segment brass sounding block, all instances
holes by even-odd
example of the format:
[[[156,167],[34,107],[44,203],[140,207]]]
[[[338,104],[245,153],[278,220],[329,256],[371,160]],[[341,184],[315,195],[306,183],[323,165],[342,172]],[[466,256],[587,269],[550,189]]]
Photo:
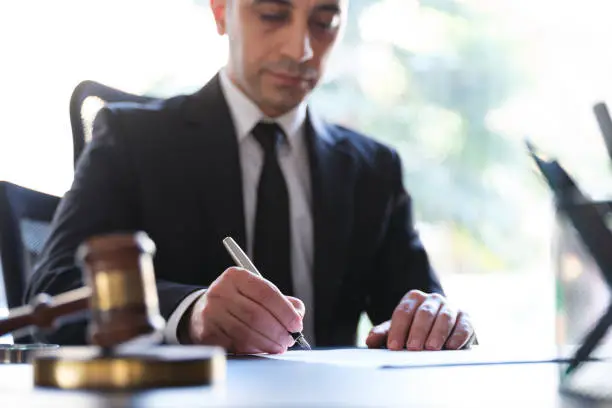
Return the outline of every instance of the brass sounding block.
[[[34,356],[34,385],[67,389],[99,389],[118,390],[140,388],[207,385],[224,379],[226,362],[225,352],[222,348],[205,346],[167,346],[159,345],[163,337],[164,320],[160,314],[153,266],[154,244],[144,233],[132,234],[117,234],[95,237],[85,242],[77,251],[77,258],[82,267],[87,287],[62,294],[55,298],[40,297],[30,309],[29,319],[24,320],[24,310],[0,323],[0,335],[2,324],[14,330],[27,324],[50,325],[54,318],[89,307],[91,318],[88,329],[88,338],[92,346],[74,347],[60,347],[57,351]],[[12,317],[21,319],[20,324],[10,323]]]
[[[225,354],[221,348],[202,346],[159,346],[155,347],[146,347],[138,351],[117,351],[107,355],[103,350],[90,347],[69,347],[61,349],[54,355],[45,355],[34,359],[34,383],[38,386],[68,389],[100,389],[114,390],[207,385],[223,380],[225,376]]]

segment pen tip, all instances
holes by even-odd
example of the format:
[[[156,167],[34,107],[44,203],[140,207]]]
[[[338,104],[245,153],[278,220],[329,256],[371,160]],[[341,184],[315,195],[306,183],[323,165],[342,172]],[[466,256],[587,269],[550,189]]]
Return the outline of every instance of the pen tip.
[[[307,350],[311,350],[312,348],[303,336],[300,336],[297,340],[296,338],[296,343],[299,344],[302,349]]]

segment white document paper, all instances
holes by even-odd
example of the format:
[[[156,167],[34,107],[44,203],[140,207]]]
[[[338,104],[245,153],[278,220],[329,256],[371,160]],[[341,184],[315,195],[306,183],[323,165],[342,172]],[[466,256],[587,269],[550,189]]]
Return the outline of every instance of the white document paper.
[[[479,346],[469,350],[453,351],[449,350],[439,351],[392,351],[384,349],[369,349],[361,348],[316,350],[308,351],[296,350],[277,355],[261,355],[267,358],[280,360],[310,363],[317,363],[351,367],[388,368],[399,368],[445,366],[461,365],[506,364],[558,362],[566,362],[571,355],[559,353],[551,350],[545,351],[537,350],[483,349]]]

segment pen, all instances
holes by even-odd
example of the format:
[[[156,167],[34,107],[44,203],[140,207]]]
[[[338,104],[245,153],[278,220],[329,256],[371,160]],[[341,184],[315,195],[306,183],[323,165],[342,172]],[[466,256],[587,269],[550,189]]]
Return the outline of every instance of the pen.
[[[226,237],[223,241],[224,246],[237,265],[260,277],[264,278],[252,262],[236,242],[230,237]],[[289,333],[298,345],[302,348],[308,350],[312,349],[301,332],[293,333],[289,332]]]

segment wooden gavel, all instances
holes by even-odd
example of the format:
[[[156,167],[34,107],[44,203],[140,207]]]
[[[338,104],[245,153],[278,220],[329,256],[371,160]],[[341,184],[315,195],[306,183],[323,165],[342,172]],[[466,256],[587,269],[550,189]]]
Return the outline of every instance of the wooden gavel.
[[[30,326],[45,328],[51,327],[58,318],[90,309],[91,317],[88,328],[89,343],[105,348],[110,348],[140,337],[160,337],[166,323],[160,314],[153,266],[154,244],[145,233],[140,232],[133,234],[113,234],[95,237],[86,241],[78,248],[76,257],[83,271],[86,286],[52,297],[46,294],[37,295],[30,304],[11,310],[8,317],[0,322],[0,336]]]

